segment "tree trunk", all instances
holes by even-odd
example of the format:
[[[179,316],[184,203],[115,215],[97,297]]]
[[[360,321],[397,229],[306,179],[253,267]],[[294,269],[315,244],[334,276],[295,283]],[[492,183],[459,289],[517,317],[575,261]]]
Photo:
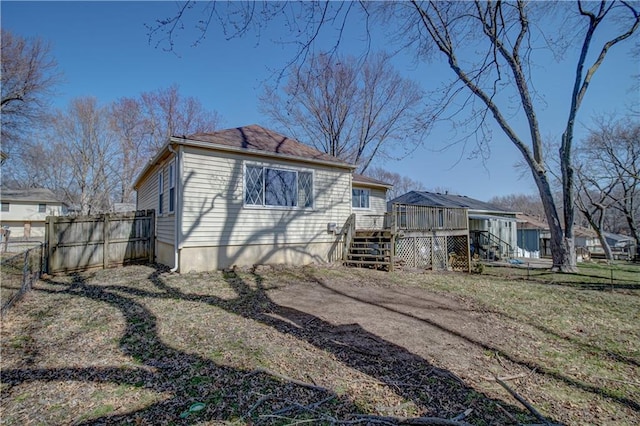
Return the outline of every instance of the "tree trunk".
[[[628,225],[631,231],[632,236],[635,238],[636,246],[634,259],[638,261],[640,261],[640,233],[636,224],[635,220],[633,220],[633,216],[629,215],[627,215],[627,219]]]
[[[597,226],[593,226],[596,233],[599,239],[601,245],[603,249],[607,260],[612,261],[613,259],[613,255],[610,247],[603,233],[604,225],[605,213],[605,209],[601,207],[599,219]]]
[[[544,170],[533,170],[533,176],[540,194],[551,236],[550,241],[553,265],[552,269],[556,271],[569,272],[577,272],[575,251],[573,235],[566,237],[563,232],[547,176]]]

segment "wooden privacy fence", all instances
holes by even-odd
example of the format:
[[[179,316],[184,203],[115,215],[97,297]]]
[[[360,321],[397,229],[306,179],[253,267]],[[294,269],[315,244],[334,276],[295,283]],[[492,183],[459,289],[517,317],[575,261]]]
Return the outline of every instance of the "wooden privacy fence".
[[[154,261],[154,245],[155,216],[153,210],[105,214],[92,216],[64,217],[47,216],[45,237],[46,257],[46,272],[51,273],[77,271],[95,268],[106,268],[131,263]]]

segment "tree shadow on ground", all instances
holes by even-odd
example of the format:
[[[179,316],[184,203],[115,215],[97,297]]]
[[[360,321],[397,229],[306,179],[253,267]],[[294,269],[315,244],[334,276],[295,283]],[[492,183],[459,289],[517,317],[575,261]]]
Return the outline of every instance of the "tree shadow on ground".
[[[124,317],[126,328],[119,341],[120,350],[140,364],[140,368],[130,367],[25,368],[2,371],[3,393],[10,392],[11,388],[30,381],[65,381],[98,382],[129,385],[165,394],[167,398],[138,410],[121,414],[105,415],[79,424],[114,423],[159,424],[175,424],[208,421],[234,421],[238,423],[286,424],[295,421],[331,424],[398,424],[398,418],[366,417],[373,411],[364,407],[348,395],[337,395],[334,391],[292,379],[264,369],[248,370],[220,365],[210,359],[170,347],[160,339],[158,318],[150,309],[133,297],[203,303],[267,325],[281,333],[293,336],[329,353],[342,363],[371,377],[375,385],[382,385],[419,407],[419,415],[451,420],[471,407],[473,411],[465,420],[473,423],[492,424],[510,424],[515,414],[521,419],[533,419],[527,412],[480,394],[450,372],[436,367],[404,348],[366,331],[358,324],[334,325],[308,313],[276,304],[269,297],[261,276],[253,272],[251,284],[233,271],[227,271],[223,276],[236,297],[225,299],[215,296],[186,293],[165,283],[165,268],[158,267],[148,278],[158,291],[147,291],[139,288],[93,283],[82,275],[77,275],[71,284],[50,278],[47,283],[55,287],[36,290],[56,294],[63,294],[105,303],[118,309]],[[205,402],[205,409],[187,418],[179,417],[194,402]],[[497,408],[497,404],[508,409],[511,415]],[[462,424],[450,420],[443,424]]]
[[[455,336],[484,350],[497,354],[513,363],[524,367],[531,371],[551,377],[570,386],[595,395],[599,395],[621,404],[629,407],[635,411],[640,413],[640,406],[638,402],[602,388],[577,380],[546,368],[542,365],[521,359],[517,356],[505,351],[497,346],[491,345],[480,340],[466,335],[430,319],[421,317],[381,304],[373,303],[369,300],[353,296],[329,286],[321,279],[309,273],[305,273],[304,278],[315,283],[330,292],[336,293],[343,297],[349,298],[365,304],[372,305],[392,313],[402,315],[420,321],[440,330]],[[534,326],[540,330],[578,345],[584,350],[594,349],[580,342],[575,342],[542,326]],[[617,361],[631,365],[637,366],[639,361],[617,354],[608,352],[606,355],[611,357]],[[517,320],[501,313],[496,313],[513,320]]]

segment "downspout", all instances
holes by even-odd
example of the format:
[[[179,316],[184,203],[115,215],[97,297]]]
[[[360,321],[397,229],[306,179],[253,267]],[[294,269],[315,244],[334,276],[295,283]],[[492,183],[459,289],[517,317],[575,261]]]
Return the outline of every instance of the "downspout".
[[[174,267],[170,269],[170,272],[176,272],[179,268],[179,250],[181,242],[180,240],[181,234],[179,227],[180,223],[179,218],[182,204],[179,196],[181,193],[181,178],[180,167],[182,146],[179,147],[179,151],[176,151],[169,143],[168,148],[171,153],[174,154],[174,177],[175,181],[174,220],[175,220],[174,227]]]

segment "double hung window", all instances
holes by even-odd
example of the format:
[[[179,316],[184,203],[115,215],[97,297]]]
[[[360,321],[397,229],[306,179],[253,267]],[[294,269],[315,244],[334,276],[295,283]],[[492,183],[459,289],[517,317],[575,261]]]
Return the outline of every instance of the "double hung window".
[[[352,208],[359,208],[366,209],[370,208],[370,204],[369,200],[370,196],[370,189],[364,189],[352,188]]]

